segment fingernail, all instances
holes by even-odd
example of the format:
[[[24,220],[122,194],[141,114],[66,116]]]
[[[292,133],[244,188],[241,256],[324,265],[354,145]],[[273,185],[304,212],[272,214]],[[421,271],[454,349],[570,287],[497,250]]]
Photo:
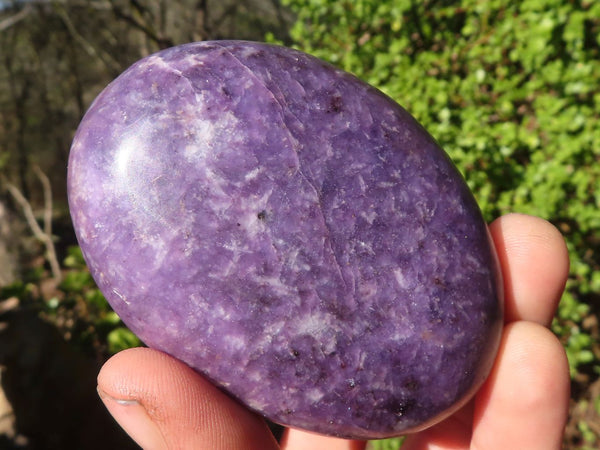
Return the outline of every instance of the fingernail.
[[[166,449],[167,445],[162,434],[157,426],[151,419],[145,408],[139,402],[134,399],[118,399],[111,396],[104,391],[98,388],[98,393],[105,406],[113,417],[132,439],[145,450],[153,450]]]

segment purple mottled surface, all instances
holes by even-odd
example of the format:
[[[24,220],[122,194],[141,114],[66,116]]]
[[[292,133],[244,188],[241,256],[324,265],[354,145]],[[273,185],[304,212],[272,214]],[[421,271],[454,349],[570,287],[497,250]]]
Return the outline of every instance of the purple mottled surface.
[[[169,353],[189,364],[241,401],[275,421],[318,432],[348,437],[378,438],[420,429],[446,416],[467,400],[487,375],[496,351],[502,319],[500,280],[486,228],[475,201],[455,167],[430,136],[404,110],[375,89],[307,55],[281,47],[246,42],[222,41],[190,44],[166,50],[138,62],[107,87],[91,106],[74,139],[69,162],[69,201],[78,239],[95,280],[121,318],[147,345]]]

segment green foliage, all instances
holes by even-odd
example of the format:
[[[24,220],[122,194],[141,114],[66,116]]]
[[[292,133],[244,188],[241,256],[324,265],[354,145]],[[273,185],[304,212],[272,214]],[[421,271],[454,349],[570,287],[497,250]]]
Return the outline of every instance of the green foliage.
[[[107,340],[109,352],[113,354],[125,349],[140,346],[142,342],[127,328],[122,326],[114,329],[107,335]]]
[[[596,435],[587,422],[583,421],[579,421],[578,426],[579,430],[583,438],[584,442],[590,446],[585,446],[583,449],[594,448],[596,447],[591,447],[591,445],[595,444],[597,440]]]
[[[395,438],[373,441],[372,440],[369,444],[368,450],[398,450],[401,446],[403,438]]]
[[[582,318],[600,299],[600,268],[598,262],[600,219],[600,90],[600,3],[591,1],[531,0],[520,2],[463,0],[459,1],[363,0],[284,0],[299,18],[290,34],[297,47],[323,58],[373,84],[405,106],[436,138],[448,152],[464,175],[488,220],[508,212],[520,212],[540,216],[553,222],[566,235],[572,264],[571,277],[554,328],[561,336],[567,348],[573,375],[582,365],[599,364],[590,351],[594,340],[581,325]]]

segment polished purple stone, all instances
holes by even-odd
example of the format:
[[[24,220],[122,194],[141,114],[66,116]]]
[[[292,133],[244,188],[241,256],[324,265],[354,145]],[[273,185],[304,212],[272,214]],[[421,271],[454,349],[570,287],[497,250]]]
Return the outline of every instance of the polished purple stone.
[[[496,353],[502,321],[500,277],[486,226],[471,193],[455,167],[426,131],[402,108],[375,89],[313,57],[284,47],[237,41],[216,41],[190,44],[168,49],[137,62],[106,88],[90,107],[74,139],[69,162],[69,201],[78,239],[95,280],[121,318],[148,346],[165,351],[190,365],[249,407],[278,423],[343,437],[378,438],[421,429],[444,418],[466,402],[487,376]]]

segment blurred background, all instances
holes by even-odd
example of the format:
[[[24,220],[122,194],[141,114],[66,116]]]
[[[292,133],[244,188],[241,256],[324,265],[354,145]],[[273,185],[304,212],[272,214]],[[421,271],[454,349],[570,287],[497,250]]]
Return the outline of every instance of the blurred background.
[[[473,0],[173,0],[66,0],[0,1],[0,381],[0,449],[78,449],[135,448],[111,420],[96,397],[95,378],[100,365],[114,352],[140,344],[110,309],[88,273],[74,238],[66,198],[66,169],[70,143],[79,121],[96,95],[123,70],[138,59],[160,49],[190,41],[230,38],[281,43],[307,51],[359,76],[391,96],[412,113],[450,154],[472,189],[487,220],[512,211],[538,215],[551,221],[564,233],[571,258],[570,279],[552,328],[564,345],[569,358],[572,382],[570,417],[565,434],[565,449],[592,449],[600,447],[600,356],[598,315],[600,307],[600,2],[593,0],[496,0],[488,2]],[[371,443],[373,449],[399,448],[400,439]]]

